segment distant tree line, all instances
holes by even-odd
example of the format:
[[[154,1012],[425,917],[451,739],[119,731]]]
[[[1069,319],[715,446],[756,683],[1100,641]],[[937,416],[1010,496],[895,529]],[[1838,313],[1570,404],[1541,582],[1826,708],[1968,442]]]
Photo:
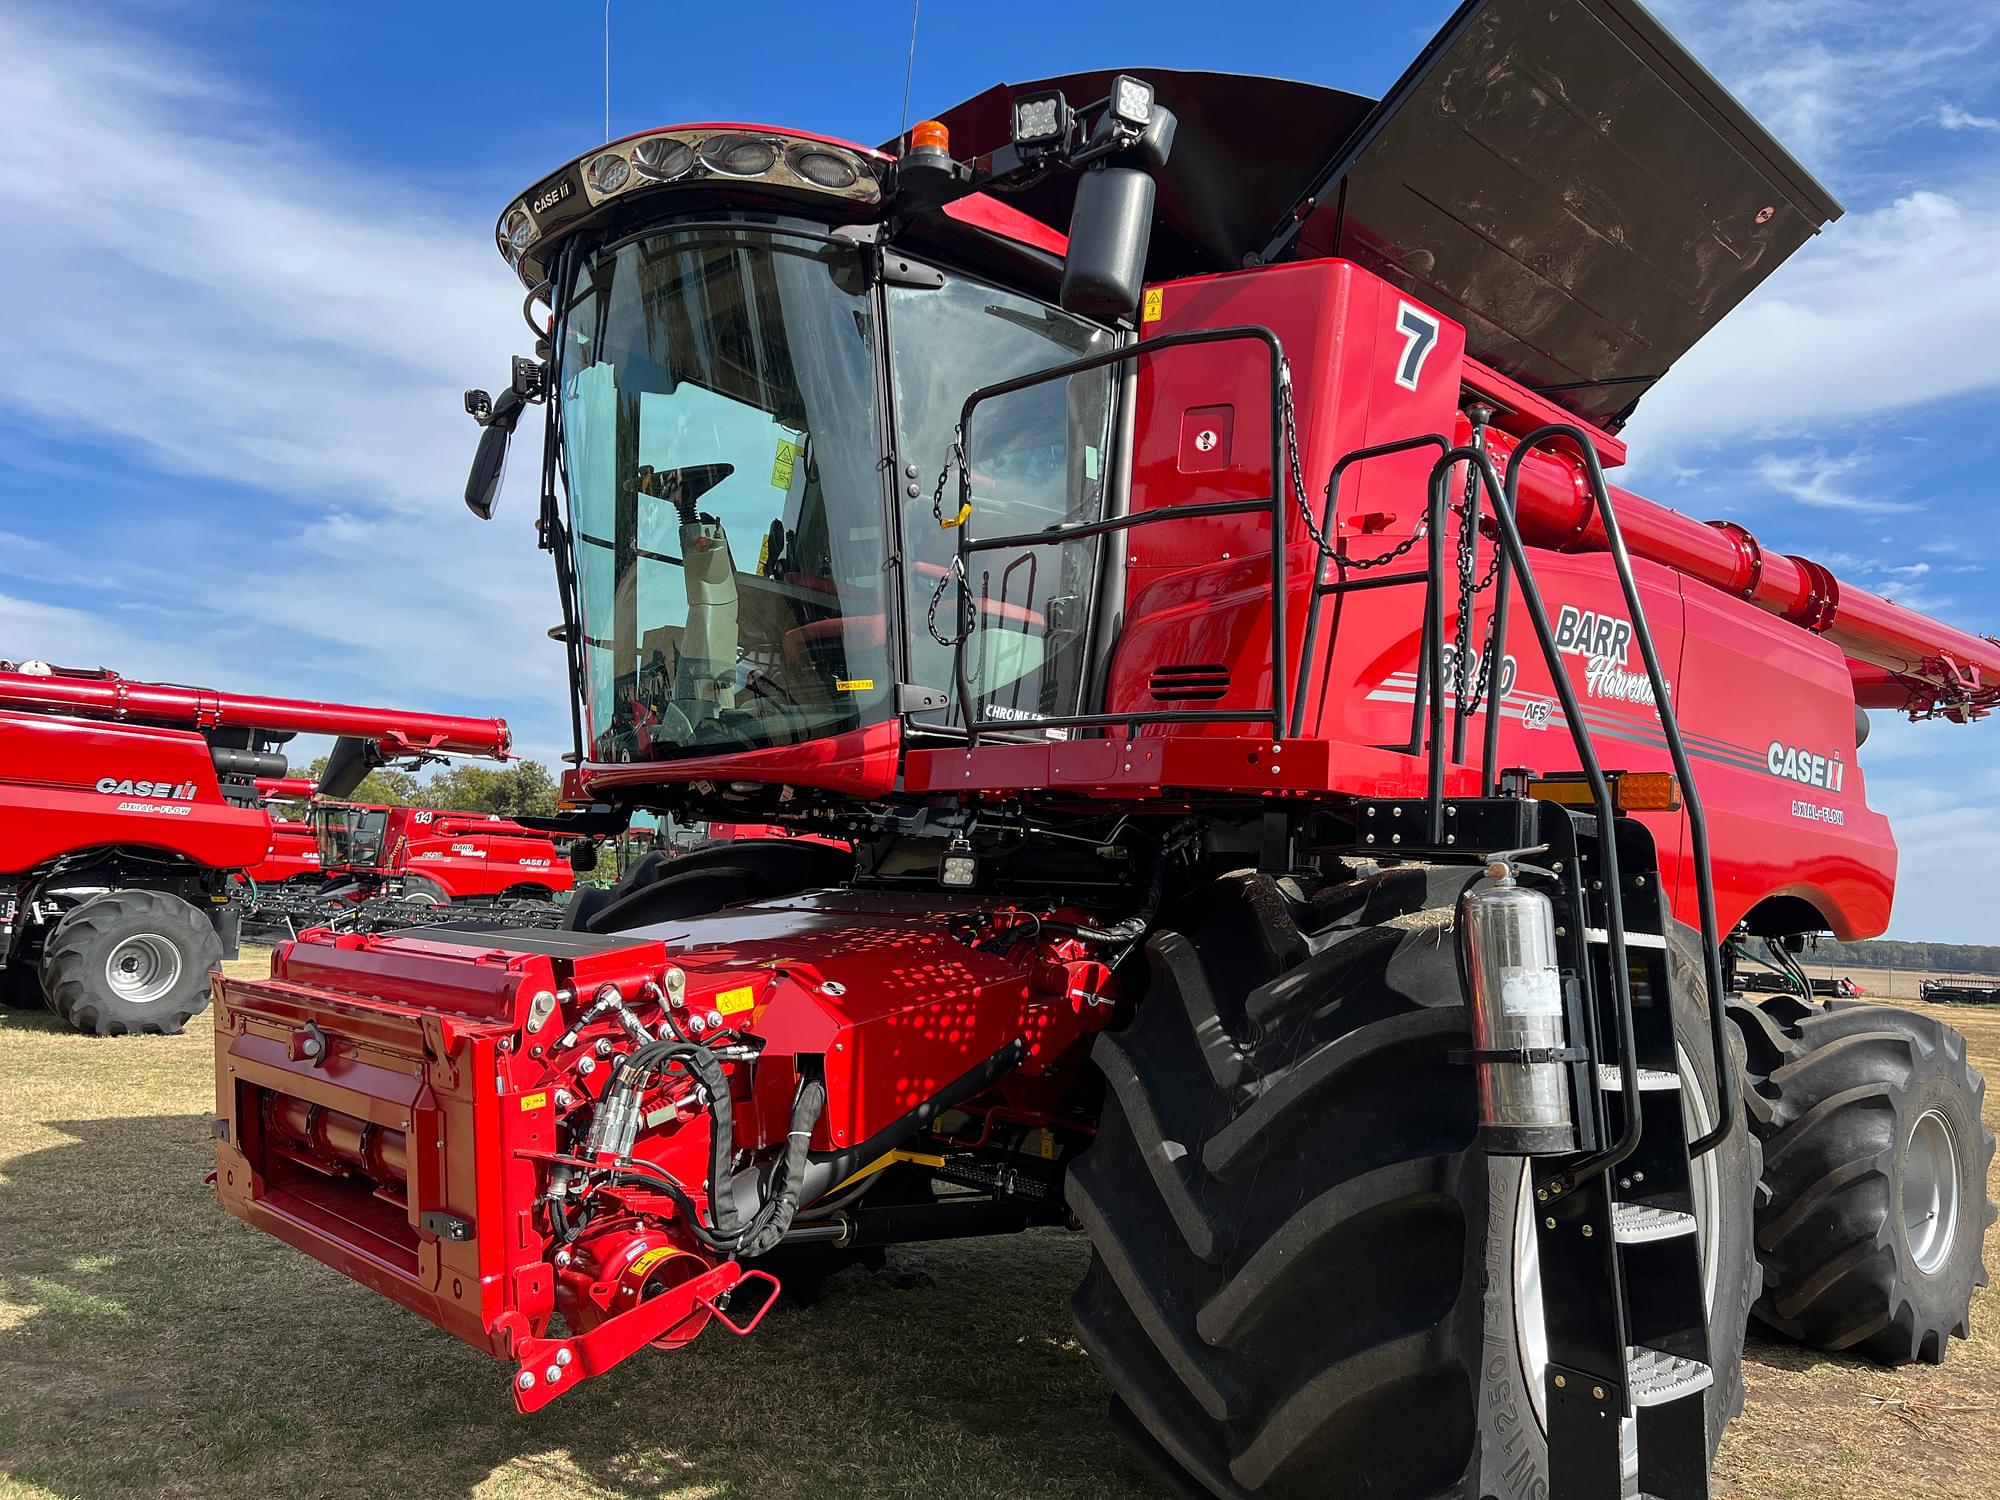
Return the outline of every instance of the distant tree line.
[[[550,815],[557,811],[558,785],[552,773],[539,762],[523,759],[496,770],[465,763],[454,763],[425,778],[407,771],[385,768],[372,771],[344,801],[498,814],[503,816]],[[324,771],[327,758],[321,755],[303,773],[316,781]]]
[[[2000,973],[2000,946],[1940,943],[1885,939],[1845,942],[1823,937],[1805,958],[1837,967],[1978,972]]]

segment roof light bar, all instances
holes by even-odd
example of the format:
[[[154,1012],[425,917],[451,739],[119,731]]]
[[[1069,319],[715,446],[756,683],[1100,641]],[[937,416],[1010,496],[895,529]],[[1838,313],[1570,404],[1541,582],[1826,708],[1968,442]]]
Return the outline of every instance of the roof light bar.
[[[876,164],[862,153],[834,144],[764,130],[682,128],[652,132],[607,146],[562,169],[521,196],[502,215],[495,236],[502,255],[526,278],[533,277],[545,255],[531,252],[560,229],[614,198],[671,185],[691,185],[706,181],[764,185],[777,189],[836,197],[864,207],[880,203],[883,191]]]

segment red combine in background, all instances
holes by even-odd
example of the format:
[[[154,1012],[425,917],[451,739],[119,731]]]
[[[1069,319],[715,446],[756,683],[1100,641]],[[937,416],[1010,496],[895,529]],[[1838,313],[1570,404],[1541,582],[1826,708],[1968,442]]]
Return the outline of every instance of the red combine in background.
[[[1898,607],[1725,523],[1704,524],[1608,484],[1626,417],[1677,360],[1841,208],[1634,0],[1469,0],[1384,98],[1202,72],[1080,73],[987,91],[880,151],[785,127],[688,123],[609,142],[536,181],[502,212],[497,244],[548,322],[503,393],[466,395],[482,434],[465,498],[488,517],[519,412],[546,402],[539,539],[554,555],[572,687],[571,833],[612,836],[638,811],[795,831],[641,861],[546,934],[468,924],[399,936],[314,933],[279,948],[269,980],[223,980],[217,1034],[217,1189],[227,1209],[504,1361],[518,1407],[531,1412],[642,1350],[754,1327],[780,1282],[898,1242],[1068,1224],[1091,1242],[1075,1330],[1114,1393],[1114,1422],[1172,1493],[1219,1497],[1705,1497],[1714,1446],[1739,1403],[1746,1318],[1814,1347],[1933,1362],[1970,1326],[1994,1145],[1961,1036],[1893,1007],[1738,994],[1735,957],[1751,943],[1880,933],[1895,889],[1895,841],[1865,797],[1865,704],[1971,721],[2000,698],[2000,645]]]
[[[207,689],[130,681],[109,670],[76,670],[0,662],[0,989],[29,1002],[38,996],[66,1023],[95,1034],[176,1032],[208,1003],[210,971],[235,952],[241,911],[229,895],[239,872],[309,867],[289,833],[281,850],[265,798],[287,773],[283,745],[300,732],[338,736],[320,789],[356,786],[371,768],[399,760],[457,754],[505,759],[511,742],[505,721],[216,692]]]
[[[571,867],[548,834],[493,814],[318,800],[311,811],[320,868],[329,882],[323,894],[329,899],[366,900],[387,891],[403,899],[437,906],[494,901],[549,900],[575,886]]]

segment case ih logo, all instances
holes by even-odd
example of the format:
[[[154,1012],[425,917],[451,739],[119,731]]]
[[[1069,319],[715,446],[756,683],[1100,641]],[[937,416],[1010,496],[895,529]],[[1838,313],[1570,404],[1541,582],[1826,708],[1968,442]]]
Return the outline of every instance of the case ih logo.
[[[569,198],[573,190],[572,181],[566,177],[558,182],[544,189],[531,200],[530,207],[534,213],[539,214]]]
[[[1795,748],[1774,740],[1767,749],[1767,767],[1771,775],[1806,785],[1837,792],[1841,790],[1844,777],[1844,762],[1838,757],[1827,757]]]
[[[100,794],[134,797],[152,797],[180,801],[190,801],[195,797],[197,789],[195,782],[187,781],[178,783],[105,777],[98,781],[95,788]]]

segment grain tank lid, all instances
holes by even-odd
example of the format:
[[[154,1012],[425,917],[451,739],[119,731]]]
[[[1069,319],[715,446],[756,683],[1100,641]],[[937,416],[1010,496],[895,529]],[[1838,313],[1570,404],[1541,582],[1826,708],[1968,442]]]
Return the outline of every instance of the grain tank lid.
[[[1615,428],[1674,363],[1842,207],[1636,0],[1468,0],[1358,128],[1301,189],[1305,212],[1279,218],[1260,254],[1267,260],[1342,255],[1365,265],[1466,325],[1469,353],[1593,421]]]
[[[1129,72],[1153,84],[1160,102],[1175,112],[1177,127],[1172,157],[1157,175],[1156,223],[1147,266],[1149,281],[1241,268],[1247,254],[1260,249],[1375,105],[1367,96],[1295,81],[1212,72],[1129,66],[995,86],[939,114],[960,156],[983,155],[1009,142],[1012,99],[1023,93],[1059,88],[1074,107],[1106,98],[1117,72]],[[1058,230],[1068,230],[1076,186],[1074,174],[1056,174],[1024,190],[997,195],[1001,201]]]

